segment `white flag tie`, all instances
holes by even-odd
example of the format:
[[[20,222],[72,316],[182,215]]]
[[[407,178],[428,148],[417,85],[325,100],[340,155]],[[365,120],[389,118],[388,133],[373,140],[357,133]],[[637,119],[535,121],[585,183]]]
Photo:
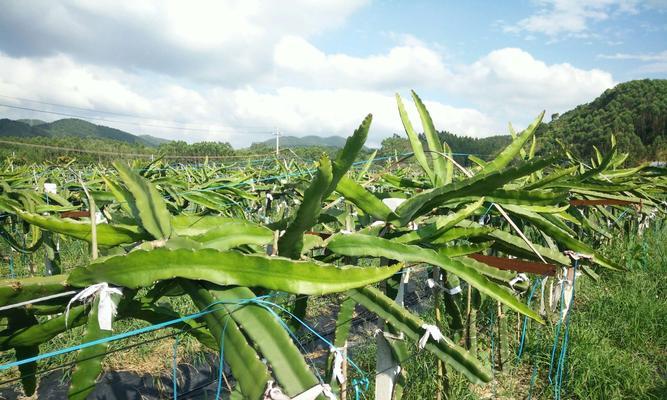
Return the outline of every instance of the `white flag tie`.
[[[529,282],[529,279],[525,273],[521,273],[519,274],[509,282],[510,287],[513,289],[514,289],[514,285],[520,282]]]
[[[342,353],[342,349],[331,347],[330,351],[334,353],[333,375],[337,380],[341,384],[345,382],[345,376],[342,369],[344,358]]]
[[[425,330],[425,332],[418,342],[418,348],[423,349],[426,345],[429,339],[429,337],[433,338],[437,343],[442,339],[444,339],[444,337],[437,326],[428,324],[424,324],[420,327]]]
[[[74,296],[69,302],[66,308],[65,319],[66,327],[70,308],[73,302],[79,301],[86,303],[93,301],[96,295],[99,295],[98,312],[98,323],[101,330],[112,331],[112,319],[116,314],[116,305],[111,298],[111,294],[123,295],[121,288],[109,287],[106,282],[96,284],[92,285],[86,288]]]

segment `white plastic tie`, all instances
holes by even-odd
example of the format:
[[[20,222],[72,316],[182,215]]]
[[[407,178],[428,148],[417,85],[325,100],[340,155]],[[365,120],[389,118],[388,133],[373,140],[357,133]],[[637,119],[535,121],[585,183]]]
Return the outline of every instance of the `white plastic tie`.
[[[382,199],[382,202],[393,212],[404,202],[407,200],[403,198],[384,198],[386,199]]]
[[[387,224],[383,221],[375,221],[369,226],[373,227],[378,226],[383,226]]]
[[[102,224],[104,223],[108,223],[108,221],[107,219],[101,211],[96,211],[95,215],[96,225]]]
[[[122,290],[119,288],[111,287],[110,288],[106,282],[95,284],[86,288],[74,296],[69,302],[66,308],[65,319],[66,327],[70,308],[73,302],[79,301],[86,303],[92,302],[95,298],[95,296],[99,296],[98,309],[98,323],[101,330],[112,331],[112,319],[116,314],[116,306],[111,297],[112,294],[122,295]]]
[[[270,200],[271,201],[275,200],[274,199],[271,193],[267,192],[266,195],[266,199]]]
[[[399,334],[392,334],[394,333],[382,331],[378,329],[379,333],[383,334],[382,335],[385,339],[396,340],[404,340],[405,337],[403,332],[399,332]]]
[[[431,289],[435,288],[437,286],[441,286],[435,282],[432,278],[428,278],[427,281],[427,286]]]
[[[323,395],[330,400],[337,400],[331,389],[330,385],[326,384],[319,384],[303,392],[292,398],[283,393],[281,389],[276,385],[274,381],[271,380],[267,382],[267,388],[264,394],[263,400],[315,400],[318,396]]]
[[[455,295],[459,293],[461,293],[462,289],[461,289],[460,285],[458,285],[452,288],[443,288],[443,289],[447,294],[451,295]]]
[[[57,194],[57,185],[58,184],[45,182],[44,185],[44,192],[50,194]]]
[[[343,350],[335,347],[330,347],[330,351],[334,353],[334,358],[333,369],[332,373],[339,383],[343,384],[346,379],[342,369],[344,360],[343,354]]]
[[[509,284],[512,289],[514,289],[514,285],[520,282],[529,282],[529,280],[528,276],[524,273],[521,273],[516,276],[516,277],[511,280],[510,280]]]
[[[339,233],[344,235],[348,235],[353,233],[352,231],[348,230],[343,229],[345,230],[340,230]]]
[[[591,259],[594,257],[591,255],[576,252],[569,250],[567,250],[563,253],[567,256],[568,256],[574,260],[585,259]]]
[[[428,324],[424,324],[420,327],[426,331],[420,339],[419,338],[418,347],[419,349],[423,349],[426,345],[430,337],[437,342],[444,338],[444,337],[437,326]]]
[[[264,393],[263,400],[290,400],[290,398],[282,392],[282,390],[277,386],[273,380],[269,380],[267,383],[267,387]]]

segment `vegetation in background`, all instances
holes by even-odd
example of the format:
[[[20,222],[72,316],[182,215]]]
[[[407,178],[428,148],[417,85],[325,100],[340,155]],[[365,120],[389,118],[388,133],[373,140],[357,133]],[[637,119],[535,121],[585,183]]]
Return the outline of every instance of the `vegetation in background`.
[[[466,159],[468,154],[474,155],[482,159],[489,159],[496,155],[511,142],[511,136],[507,135],[501,135],[482,138],[477,138],[465,136],[461,136],[445,131],[439,131],[437,134],[440,142],[445,142],[450,146],[452,153],[459,153],[456,160],[462,159]],[[408,138],[395,134],[390,137],[384,139],[381,143],[381,148],[378,154],[386,156],[397,154],[405,154],[411,152],[411,147]],[[422,133],[419,138],[423,145],[426,145],[426,138]]]
[[[11,305],[1,314],[7,326],[0,333],[0,350],[14,350],[17,359],[37,354],[57,336],[71,334],[70,328],[84,325],[83,342],[105,338],[111,333],[98,324],[97,308],[77,304],[71,311],[69,326],[62,319],[71,291],[102,283],[124,288],[123,297],[111,293],[111,301],[118,302],[117,321],[143,321],[153,324],[184,315],[163,305],[163,299],[181,299],[205,313],[195,321],[178,321],[179,327],[211,351],[222,350],[236,382],[236,392],[245,398],[258,399],[273,379],[290,397],[330,381],[337,390],[330,364],[326,380],[317,379],[306,355],[284,329],[307,315],[309,299],[340,292],[349,313],[357,303],[384,322],[386,335],[394,363],[403,363],[431,352],[437,358],[436,393],[445,397],[456,393],[452,384],[465,378],[477,393],[492,390],[494,394],[503,394],[497,378],[510,371],[510,327],[525,317],[534,326],[557,318],[558,313],[539,312],[525,298],[529,283],[517,281],[517,273],[475,260],[474,252],[550,262],[558,272],[572,264],[564,249],[585,254],[591,259],[581,269],[593,277],[607,269],[620,274],[623,265],[600,250],[611,235],[604,227],[624,228],[621,217],[639,218],[642,228],[664,217],[666,170],[643,164],[635,168],[621,168],[627,155],[617,151],[613,135],[611,150],[588,162],[563,154],[535,156],[535,134],[545,113],[512,139],[492,160],[470,159],[474,164],[464,168],[452,161],[450,146],[442,141],[422,100],[412,91],[412,98],[420,118],[425,142],[419,137],[398,94],[396,100],[414,160],[409,166],[386,160],[373,169],[373,154],[363,167],[354,163],[362,154],[373,116],[369,115],[333,157],[323,154],[315,165],[277,158],[267,166],[238,169],[217,165],[171,165],[161,160],[85,168],[74,182],[71,169],[5,164],[1,172],[0,209],[3,213],[2,237],[15,251],[30,254],[45,247],[44,269],[47,277],[28,270],[29,278],[0,280],[0,305]],[[396,301],[406,267],[431,267],[433,279],[434,295],[434,315],[419,316]],[[103,367],[106,345],[97,344],[78,353],[69,391],[70,398],[85,398],[93,389]],[[90,243],[90,262],[65,266],[56,251],[58,234]],[[288,312],[278,318],[262,295],[292,298]],[[36,365],[29,362],[19,369],[26,394],[30,395],[37,383],[32,373]],[[407,367],[393,386],[398,397],[415,382]],[[570,200],[603,202],[610,198],[616,201],[611,207],[574,209]],[[90,220],[75,221],[64,217],[72,210],[87,210]],[[24,308],[22,301],[45,295],[59,295],[43,303]],[[335,342],[344,347],[350,329],[336,329]],[[58,194],[50,193],[47,183],[57,182]],[[95,224],[97,209],[108,223]],[[634,235],[641,229],[634,223],[626,229]],[[424,352],[412,348],[418,340]],[[371,379],[371,371],[356,371]],[[338,328],[352,322],[345,317]],[[637,209],[618,205],[638,204]]]
[[[553,151],[558,145],[557,141],[561,141],[576,155],[585,159],[589,159],[595,156],[594,146],[605,153],[610,148],[607,139],[611,134],[616,136],[619,151],[630,153],[629,160],[633,164],[642,161],[665,161],[667,157],[667,80],[652,80],[646,79],[622,83],[607,91],[590,103],[582,105],[559,116],[554,114],[551,123],[540,126],[538,133],[542,138],[543,152]]]
[[[604,246],[603,252],[616,262],[627,267],[629,271],[622,273],[602,271],[598,282],[584,275],[578,278],[573,314],[562,399],[610,400],[615,399],[654,400],[667,398],[667,331],[664,326],[667,319],[667,289],[664,284],[667,273],[667,223],[658,223],[642,236],[631,234],[620,235]],[[531,324],[528,333],[528,339],[521,362],[516,364],[517,342],[511,342],[511,361],[507,370],[498,374],[497,382],[489,384],[483,389],[471,385],[457,374],[449,373],[452,399],[526,399],[531,390],[533,399],[551,399],[554,395],[548,383],[549,356],[554,336],[554,328]],[[405,362],[404,368],[410,371],[411,377],[404,390],[403,400],[416,400],[432,398],[437,385],[433,377],[436,360],[431,354],[423,352]],[[365,343],[352,350],[353,357],[363,368],[373,369],[375,361],[375,343]],[[480,333],[488,333],[490,311],[486,308],[484,321],[480,326]],[[481,353],[489,360],[490,343],[487,337],[480,345]],[[532,390],[530,384],[535,360],[538,366],[536,379]],[[421,315],[426,320],[433,320],[433,308],[425,307],[428,311]],[[516,326],[516,315],[510,314],[509,326]]]

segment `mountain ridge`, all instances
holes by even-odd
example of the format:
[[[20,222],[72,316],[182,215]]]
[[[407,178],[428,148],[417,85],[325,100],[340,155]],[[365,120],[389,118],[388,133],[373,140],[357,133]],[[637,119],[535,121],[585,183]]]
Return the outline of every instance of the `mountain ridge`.
[[[584,159],[594,157],[596,148],[604,153],[610,150],[611,146],[610,136],[615,135],[618,151],[630,153],[629,160],[633,162],[646,161],[658,161],[667,159],[667,79],[646,79],[625,82],[608,89],[589,103],[582,104],[560,115],[556,114],[550,123],[540,125],[537,134],[542,153],[551,151],[559,146],[559,141],[568,147],[574,154]]]
[[[34,119],[25,119],[13,120],[4,118],[0,120],[0,137],[16,137],[20,138],[43,137],[68,137],[91,138],[114,140],[126,143],[146,146],[151,147],[156,147],[163,143],[171,142],[169,140],[148,135],[135,135],[122,130],[92,123],[81,119],[73,118],[60,119],[52,122],[47,122]]]

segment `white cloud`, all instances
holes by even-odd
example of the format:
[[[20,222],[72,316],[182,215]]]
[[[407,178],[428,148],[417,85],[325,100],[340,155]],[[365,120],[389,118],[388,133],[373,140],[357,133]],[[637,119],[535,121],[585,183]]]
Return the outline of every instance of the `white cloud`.
[[[615,15],[622,14],[634,14],[638,12],[638,0],[540,0],[537,13],[521,20],[512,25],[508,25],[503,28],[507,32],[520,33],[520,32],[544,34],[552,38],[561,35],[588,36],[591,22],[603,21]]]
[[[275,43],[286,35],[308,37],[338,26],[352,13],[364,5],[367,0],[295,0],[286,5],[282,2],[266,0],[214,0],[186,1],[175,0],[154,2],[142,1],[97,1],[73,0],[57,2],[27,1],[4,3],[0,19],[0,49],[11,56],[49,56],[64,53],[81,62],[163,74],[198,81],[242,85],[261,80],[271,69],[271,55]]]
[[[641,74],[662,74],[667,73],[667,50],[656,53],[626,53],[604,54],[599,54],[598,58],[613,60],[619,60],[638,61],[643,63],[642,65],[635,69],[635,71]]]
[[[667,51],[661,51],[663,52],[655,53],[617,53],[609,55],[605,54],[599,54],[597,58],[616,60],[634,60],[647,62],[650,61],[667,61]]]
[[[530,54],[518,48],[506,48],[493,51],[472,64],[459,67],[448,85],[449,89],[467,98],[488,114],[496,117],[527,122],[530,117],[545,109],[549,112],[562,112],[579,104],[590,101],[615,84],[611,74],[597,69],[585,70],[577,68],[567,63],[549,65],[542,61],[536,59]]]
[[[378,146],[382,138],[395,133],[402,133],[403,129],[398,113],[394,95],[350,89],[326,90],[307,90],[291,87],[284,87],[271,94],[259,93],[252,89],[238,90],[233,93],[233,102],[236,106],[235,114],[246,121],[274,121],[285,130],[287,134],[315,134],[324,136],[334,134],[344,136],[350,135],[367,113],[372,113],[374,117],[369,139],[369,145]],[[452,107],[428,100],[426,104],[433,118],[436,128],[473,136],[486,136],[493,131],[493,123],[482,113],[473,109]],[[414,125],[419,128],[419,117],[413,107],[408,106],[409,113]]]
[[[418,92],[445,93],[473,107],[455,107],[423,96],[438,129],[479,137],[505,132],[505,123],[510,120],[520,126],[528,122],[544,108],[549,112],[561,112],[592,99],[615,84],[610,74],[599,70],[582,70],[567,64],[548,65],[520,49],[509,48],[493,51],[472,64],[455,66],[448,65],[432,50],[420,44],[400,45],[382,54],[361,58],[340,54],[328,55],[302,39],[287,37],[280,41],[275,50],[277,78],[268,86],[248,84],[242,87],[219,85],[191,86],[185,81],[167,79],[159,75],[136,74],[118,69],[79,63],[64,55],[42,58],[15,58],[0,54],[0,94],[144,116],[148,119],[132,120],[132,124],[109,124],[136,133],[149,133],[173,139],[230,141],[237,147],[265,139],[258,131],[267,132],[276,127],[291,135],[349,135],[367,113],[375,114],[370,143],[378,146],[382,137],[403,131],[396,110],[393,92],[415,88]],[[174,126],[174,120],[192,130],[158,129],[153,126]],[[418,125],[419,117],[413,113],[413,121]]]
[[[311,37],[343,23],[349,15],[364,4],[365,0],[326,1],[302,0],[287,7],[277,2],[254,0],[230,1],[183,6],[182,2],[160,2],[74,1],[41,3],[41,8],[28,1],[10,4],[0,15],[0,94],[69,105],[146,116],[131,123],[113,125],[135,133],[148,133],[173,139],[230,141],[236,147],[267,138],[255,134],[280,127],[286,134],[349,135],[369,111],[375,115],[370,142],[377,146],[383,137],[402,130],[393,95],[396,91],[405,93],[414,88],[426,102],[438,128],[476,137],[504,132],[508,119],[522,126],[541,110],[558,113],[590,100],[615,83],[609,73],[595,69],[583,70],[568,64],[548,64],[517,48],[495,50],[469,64],[455,65],[437,44],[428,44],[411,35],[393,32],[387,33],[395,42],[392,48],[362,56],[326,52],[314,45]],[[188,130],[155,128],[183,123]],[[417,126],[419,119],[416,114],[412,117]],[[38,15],[42,24],[33,24]]]
[[[378,146],[383,137],[402,131],[393,94],[362,89],[308,89],[286,86],[261,91],[251,86],[240,88],[210,87],[196,90],[171,81],[153,85],[148,91],[140,78],[117,70],[76,63],[63,55],[42,59],[19,59],[0,54],[0,94],[16,97],[29,97],[35,100],[144,116],[144,119],[124,118],[97,113],[89,113],[3,99],[11,104],[124,122],[96,122],[139,134],[148,133],[171,139],[230,141],[235,147],[246,146],[254,141],[264,140],[269,136],[256,134],[278,127],[286,134],[300,136],[311,134],[349,136],[367,113],[375,114],[368,145]],[[478,110],[452,107],[436,102],[426,101],[437,127],[473,136],[485,136],[493,131],[493,123]],[[3,116],[16,118],[35,117],[52,120],[62,116],[4,109],[0,107]],[[156,128],[156,126],[176,126],[190,129],[186,130]],[[413,120],[418,124],[418,116],[411,110]]]
[[[343,54],[326,54],[302,38],[294,36],[286,36],[277,45],[274,52],[274,59],[278,75],[284,78],[291,77],[301,83],[309,82],[320,86],[383,89],[397,90],[403,88],[427,84],[439,87],[448,74],[439,53],[413,40],[392,48],[385,54],[378,54],[365,57],[354,57]]]

